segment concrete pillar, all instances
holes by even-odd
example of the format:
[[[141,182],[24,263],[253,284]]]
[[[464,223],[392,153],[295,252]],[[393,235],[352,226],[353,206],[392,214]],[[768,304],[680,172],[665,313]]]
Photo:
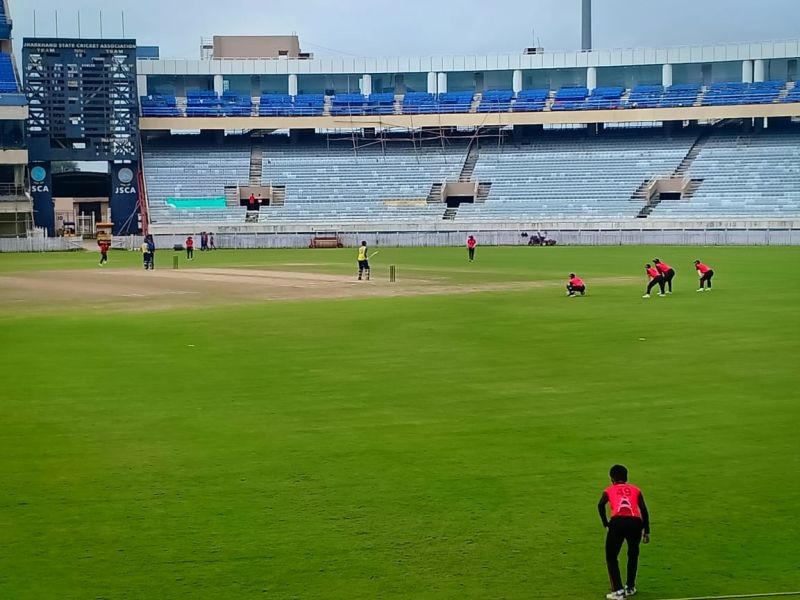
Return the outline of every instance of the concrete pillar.
[[[447,92],[447,73],[443,73],[439,72],[437,80],[437,92],[440,94]]]
[[[754,76],[753,78],[754,82],[765,82],[765,61],[762,59],[756,59],[754,62]]]
[[[360,86],[362,95],[369,96],[372,92],[372,78],[370,74],[364,74],[361,79]]]
[[[582,0],[582,51],[590,51],[592,48],[592,5],[591,0]]]
[[[146,75],[137,75],[137,90],[139,96],[148,96],[148,84]]]
[[[590,91],[594,90],[597,86],[597,71],[596,67],[587,67],[587,87]]]
[[[753,83],[753,60],[744,60],[742,63],[742,81],[746,83]]]
[[[427,78],[427,92],[431,94],[435,94],[437,90],[437,77],[435,72],[429,72]]]
[[[288,94],[291,96],[296,96],[298,93],[298,76],[295,74],[288,74]]]
[[[673,85],[673,64],[663,64],[662,67],[662,86],[666,88]]]
[[[224,89],[223,76],[220,74],[214,75],[213,84],[214,89],[215,93],[221,96],[223,93]]]
[[[512,78],[512,89],[515,94],[519,93],[523,87],[523,78],[521,70],[514,70]]]

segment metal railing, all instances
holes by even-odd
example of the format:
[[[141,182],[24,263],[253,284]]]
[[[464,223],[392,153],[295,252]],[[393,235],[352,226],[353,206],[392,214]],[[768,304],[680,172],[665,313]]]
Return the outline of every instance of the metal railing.
[[[24,185],[20,184],[4,183],[0,183],[0,200],[16,200],[20,198],[27,198],[26,189]]]

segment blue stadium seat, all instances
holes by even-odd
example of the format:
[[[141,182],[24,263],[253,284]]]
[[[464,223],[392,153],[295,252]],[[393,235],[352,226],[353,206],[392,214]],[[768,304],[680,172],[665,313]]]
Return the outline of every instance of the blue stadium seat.
[[[142,116],[160,116],[173,117],[182,116],[177,106],[177,101],[174,95],[169,95],[153,94],[146,96],[141,96],[140,101]]]
[[[587,110],[610,109],[620,108],[621,98],[625,91],[624,87],[596,87],[591,93],[584,103],[583,109]]]
[[[437,103],[434,95],[426,92],[408,92],[404,95],[403,104],[403,112],[407,114],[414,114],[435,113],[437,108]]]
[[[0,39],[6,40],[11,38],[12,23],[5,12],[4,2],[0,2]]]
[[[187,92],[187,98],[186,113],[188,117],[201,117],[222,116],[222,103],[216,92],[204,90],[192,90]]]
[[[658,107],[682,107],[693,106],[697,100],[700,90],[700,84],[677,84],[665,88],[664,93],[659,103]]]
[[[18,93],[19,90],[10,54],[5,53],[0,53],[0,93]]]
[[[514,94],[512,90],[488,90],[482,93],[481,101],[478,107],[477,111],[482,113],[495,112],[509,112]]]
[[[639,85],[632,89],[624,106],[626,108],[654,108],[658,107],[664,93],[664,88],[660,85]]]
[[[518,92],[516,99],[512,106],[512,112],[535,112],[542,111],[545,107],[550,91],[546,89],[529,89]]]
[[[221,100],[222,112],[224,116],[252,116],[252,98],[248,95],[243,95],[232,92],[224,92]]]
[[[589,93],[587,87],[561,87],[556,93],[553,104],[551,108],[555,111],[568,110],[582,110],[586,99]]]
[[[752,83],[732,82],[713,83],[707,90],[701,103],[705,106],[717,106],[747,104],[764,104],[776,101],[781,90],[785,84],[784,80]]]
[[[288,116],[292,114],[293,108],[293,98],[287,94],[262,93],[259,103],[259,116]]]
[[[365,114],[382,115],[394,114],[394,106],[395,98],[393,93],[373,93],[368,97],[366,106],[364,107]]]
[[[318,116],[323,114],[324,108],[324,102],[325,98],[323,94],[298,94],[295,98],[294,102],[293,115],[298,116]]]
[[[338,93],[332,98],[331,114],[336,115],[361,115],[365,114],[364,108],[366,103],[366,99],[364,95],[357,93]]]

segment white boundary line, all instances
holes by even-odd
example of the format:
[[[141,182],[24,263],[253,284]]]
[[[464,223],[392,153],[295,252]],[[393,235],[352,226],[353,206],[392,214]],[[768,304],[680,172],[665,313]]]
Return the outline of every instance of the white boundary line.
[[[667,600],[732,600],[739,599],[762,598],[779,597],[800,596],[800,591],[796,591],[792,592],[757,593],[751,594],[731,595],[713,596],[707,596],[687,598],[680,598],[664,599]]]

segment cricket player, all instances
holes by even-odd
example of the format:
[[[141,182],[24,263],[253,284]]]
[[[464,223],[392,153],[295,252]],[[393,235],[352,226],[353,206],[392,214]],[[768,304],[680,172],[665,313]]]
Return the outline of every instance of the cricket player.
[[[655,285],[658,285],[660,289],[659,296],[664,296],[664,279],[662,275],[658,270],[648,263],[646,266],[646,272],[649,278],[649,282],[646,291],[642,298],[650,298],[650,292]]]
[[[99,264],[100,266],[104,266],[108,261],[108,252],[111,246],[110,242],[105,240],[98,242],[99,249],[101,254],[101,258]]]
[[[473,235],[469,235],[467,240],[468,256],[469,262],[473,262],[475,255],[475,249],[477,244],[477,240],[475,239]]]
[[[575,273],[570,273],[568,282],[567,286],[568,297],[575,297],[578,292],[581,296],[585,295],[586,286],[581,278],[577,277]]]
[[[699,260],[695,260],[694,265],[697,272],[700,278],[699,284],[700,286],[697,292],[704,292],[704,287],[707,283],[706,291],[711,291],[712,287],[712,279],[714,275],[714,271],[707,265],[706,265]]]
[[[597,507],[603,525],[607,530],[605,546],[606,560],[612,591],[605,597],[609,600],[620,600],[636,594],[636,580],[640,542],[649,543],[650,537],[650,525],[649,514],[641,490],[637,487],[627,482],[628,474],[626,467],[619,465],[613,465],[610,470],[611,485],[604,490]],[[623,587],[618,558],[623,542],[627,542],[628,552],[626,585]],[[610,520],[607,516],[606,505],[610,505]]]
[[[366,280],[370,280],[370,268],[368,260],[368,250],[366,241],[362,241],[361,245],[358,249],[357,262],[358,260],[358,280],[362,280],[362,275],[364,275]]]
[[[672,281],[675,275],[674,269],[667,264],[662,262],[658,258],[654,258],[653,262],[656,268],[662,276],[665,284],[668,286],[668,291],[665,293],[672,294]]]
[[[141,244],[140,249],[142,253],[143,261],[143,266],[145,270],[149,270],[150,263],[151,259],[151,255],[149,251],[149,246],[146,240]]]
[[[185,245],[187,256],[187,260],[193,260],[193,255],[194,241],[191,235],[186,238]]]

